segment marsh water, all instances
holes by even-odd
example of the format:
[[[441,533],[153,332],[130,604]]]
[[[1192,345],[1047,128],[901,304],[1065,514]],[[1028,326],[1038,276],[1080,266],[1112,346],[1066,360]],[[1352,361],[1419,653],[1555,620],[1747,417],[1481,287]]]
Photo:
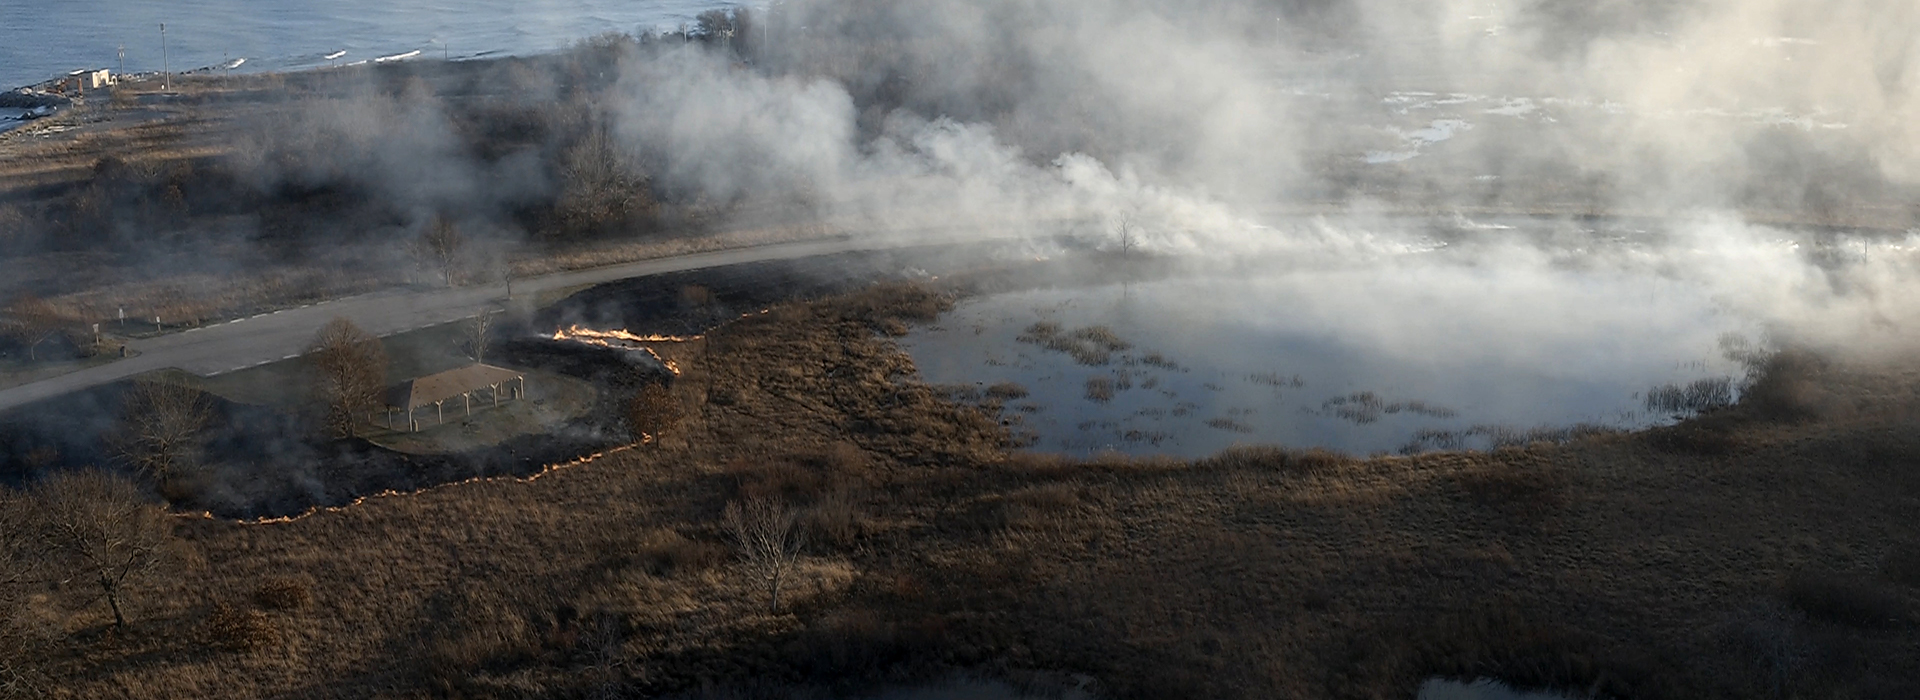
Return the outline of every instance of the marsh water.
[[[1706,291],[1679,281],[1646,275],[1571,269],[1504,270],[1493,266],[1423,260],[1275,272],[1199,272],[1144,282],[1032,289],[966,298],[935,323],[915,330],[903,340],[925,381],[1004,400],[1004,413],[1037,451],[1083,454],[1104,451],[1197,457],[1240,443],[1319,447],[1359,454],[1487,447],[1560,437],[1590,427],[1635,429],[1673,421],[1680,409],[1649,406],[1648,397],[1704,388],[1711,402],[1728,402],[1743,366],[1722,352],[1728,341],[1754,330],[1717,308]]]

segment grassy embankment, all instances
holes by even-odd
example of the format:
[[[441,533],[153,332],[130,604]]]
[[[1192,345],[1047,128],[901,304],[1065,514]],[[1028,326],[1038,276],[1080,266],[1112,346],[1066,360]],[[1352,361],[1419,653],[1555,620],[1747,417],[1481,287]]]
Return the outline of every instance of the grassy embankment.
[[[187,519],[177,526],[195,554],[181,574],[142,587],[133,630],[108,635],[105,609],[94,604],[56,628],[40,661],[66,697],[573,697],[610,689],[646,695],[711,688],[719,698],[796,684],[911,676],[944,668],[1055,669],[1092,673],[1114,697],[1405,697],[1429,673],[1486,674],[1648,698],[1754,697],[1771,693],[1777,667],[1794,697],[1887,696],[1920,687],[1920,631],[1914,624],[1920,437],[1910,430],[1920,379],[1910,368],[1839,367],[1787,356],[1740,407],[1664,430],[1502,450],[1357,460],[1329,454],[1245,449],[1198,461],[1101,459],[1086,462],[1012,454],[991,414],[939,400],[884,335],[939,311],[945,300],[927,290],[890,287],[749,316],[675,350],[687,376],[674,387],[690,416],[660,444],[624,451],[535,480],[464,483],[267,526]],[[758,587],[740,576],[717,520],[726,501],[771,494],[804,508],[810,543],[786,607],[770,615]]]

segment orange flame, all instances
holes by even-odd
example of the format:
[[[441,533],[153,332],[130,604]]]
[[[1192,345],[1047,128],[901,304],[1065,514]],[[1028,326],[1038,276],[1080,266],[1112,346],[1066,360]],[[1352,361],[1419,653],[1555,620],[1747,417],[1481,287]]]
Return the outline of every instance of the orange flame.
[[[558,330],[553,334],[552,339],[558,341],[570,341],[609,348],[642,352],[646,353],[676,376],[680,375],[681,371],[676,362],[663,358],[645,343],[674,343],[698,340],[704,336],[672,336],[654,335],[642,336],[620,329],[604,331],[585,328],[578,325],[572,325],[567,328]]]
[[[607,456],[626,451],[641,445],[653,442],[652,436],[644,436],[640,442],[616,447],[565,462],[546,465],[540,471],[524,476],[473,477],[465,480],[436,485],[410,491],[389,490],[359,497],[348,503],[337,506],[314,506],[296,515],[231,521],[241,525],[267,525],[291,523],[319,514],[341,512],[363,504],[373,499],[419,495],[439,489],[469,484],[496,482],[510,482],[529,483],[558,471],[590,463]],[[196,513],[174,513],[176,517],[212,520],[216,518],[211,512],[204,511]]]

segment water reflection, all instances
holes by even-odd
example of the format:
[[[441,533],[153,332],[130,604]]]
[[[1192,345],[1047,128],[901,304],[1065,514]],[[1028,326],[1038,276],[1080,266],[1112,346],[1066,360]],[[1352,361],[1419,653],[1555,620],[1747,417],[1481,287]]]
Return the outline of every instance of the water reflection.
[[[941,320],[908,336],[903,342],[930,383],[1024,388],[1026,395],[1007,406],[1038,450],[1083,453],[1108,449],[1137,454],[1207,455],[1236,443],[1273,443],[1365,453],[1472,447],[1567,435],[1573,426],[1643,427],[1671,420],[1670,412],[1649,410],[1648,391],[1659,386],[1725,381],[1743,369],[1718,351],[1724,336],[1753,331],[1716,308],[1705,291],[1682,281],[1613,272],[1532,268],[1514,272],[1479,265],[1421,263],[1231,277],[1198,275],[1145,283],[1011,292],[966,300]]]

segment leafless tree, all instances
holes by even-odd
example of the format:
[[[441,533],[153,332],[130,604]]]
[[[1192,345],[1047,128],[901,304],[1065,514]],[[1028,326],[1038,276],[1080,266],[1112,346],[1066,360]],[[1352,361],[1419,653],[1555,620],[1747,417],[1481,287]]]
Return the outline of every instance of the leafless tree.
[[[420,239],[416,243],[415,251],[423,266],[431,267],[442,273],[448,287],[454,286],[455,275],[464,245],[464,238],[454,223],[444,216],[436,215],[428,224]]]
[[[657,438],[667,429],[678,423],[683,417],[682,408],[678,400],[666,386],[659,382],[649,382],[629,401],[627,418],[630,429],[635,438],[645,435]]]
[[[619,223],[634,213],[651,210],[653,202],[647,191],[648,183],[645,177],[636,174],[623,159],[616,140],[603,128],[591,128],[587,135],[565,152],[561,163],[563,188],[557,204],[557,211],[563,223],[571,230],[592,229]]]
[[[27,499],[0,486],[0,699],[41,697],[42,692],[32,666],[25,657],[27,637],[20,624],[20,616],[28,587],[34,580],[46,552],[31,516],[33,512]]]
[[[784,504],[769,498],[752,498],[745,501],[729,503],[724,512],[724,523],[739,549],[747,575],[767,587],[770,614],[778,612],[781,587],[796,566],[804,544],[804,530],[797,526],[799,514]]]
[[[483,363],[490,343],[490,333],[497,315],[494,311],[488,310],[467,320],[462,327],[462,339],[463,350],[477,363]]]
[[[68,580],[83,580],[98,585],[114,614],[116,628],[126,626],[124,604],[129,584],[157,572],[171,561],[172,523],[162,508],[148,501],[136,486],[122,478],[95,471],[60,473],[36,484],[31,493],[38,513],[38,530],[50,562]]]
[[[37,350],[40,345],[70,326],[69,320],[61,315],[53,304],[37,296],[23,295],[5,309],[6,320],[0,329],[28,349],[30,360],[37,360]]]
[[[320,330],[308,348],[315,368],[316,393],[323,399],[327,407],[325,426],[333,436],[343,438],[355,435],[358,414],[378,408],[385,388],[388,357],[380,340],[344,318],[335,318]]]
[[[163,483],[198,464],[203,440],[203,432],[211,415],[211,403],[203,392],[182,385],[154,380],[143,380],[135,383],[124,401],[117,430],[108,439],[110,446],[127,463]]]
[[[1805,618],[1801,613],[1779,602],[1767,601],[1752,606],[1738,614],[1733,620],[1729,630],[1735,643],[1744,648],[1763,671],[1775,697],[1783,698],[1788,697],[1790,685],[1809,655],[1808,643],[1799,630]]]
[[[22,591],[40,560],[42,553],[31,531],[29,503],[19,495],[0,487],[0,633],[4,633],[11,615],[22,596]]]

